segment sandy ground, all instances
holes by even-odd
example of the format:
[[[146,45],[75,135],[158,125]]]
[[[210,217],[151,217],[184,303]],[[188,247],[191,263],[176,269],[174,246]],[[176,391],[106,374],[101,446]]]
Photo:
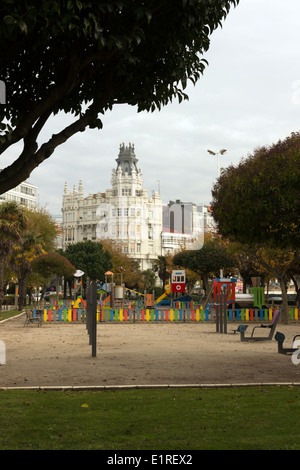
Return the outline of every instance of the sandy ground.
[[[97,324],[97,356],[92,358],[92,350],[85,325],[68,323],[44,324],[40,327],[33,325],[24,326],[24,315],[15,319],[0,323],[0,340],[6,344],[6,363],[0,366],[0,387],[50,387],[107,386],[180,385],[282,383],[300,383],[300,366],[293,364],[290,355],[283,355],[278,353],[276,341],[250,342],[241,342],[239,334],[233,334],[232,330],[236,325],[228,325],[228,334],[216,333],[215,323],[197,323],[193,324],[177,323]],[[284,346],[290,348],[293,336],[300,333],[300,322],[287,325],[278,324],[277,330],[285,334],[286,338]],[[251,333],[253,324],[248,329]]]

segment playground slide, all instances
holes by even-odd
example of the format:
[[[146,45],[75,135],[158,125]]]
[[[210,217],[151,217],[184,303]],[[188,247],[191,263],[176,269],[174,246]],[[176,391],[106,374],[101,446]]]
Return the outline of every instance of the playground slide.
[[[157,304],[165,298],[168,294],[166,291],[164,294],[159,297],[156,301],[156,305]]]
[[[84,302],[82,298],[80,297],[78,297],[75,302],[74,307],[74,308],[78,308],[82,305],[80,304],[84,304]]]
[[[111,297],[112,296],[108,296],[107,298],[103,300],[103,305],[105,306],[110,303]]]

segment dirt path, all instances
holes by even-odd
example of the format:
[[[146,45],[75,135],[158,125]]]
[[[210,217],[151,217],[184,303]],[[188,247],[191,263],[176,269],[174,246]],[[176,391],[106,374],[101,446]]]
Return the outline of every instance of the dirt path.
[[[300,383],[300,367],[292,363],[291,356],[277,354],[277,341],[255,342],[241,342],[239,334],[232,334],[233,325],[228,325],[228,335],[216,333],[214,323],[197,323],[193,324],[179,323],[98,324],[97,332],[97,357],[93,357],[88,335],[84,324],[45,324],[39,328],[34,325],[24,326],[24,316],[0,323],[0,340],[5,342],[6,350],[6,364],[0,365],[0,387],[59,386],[159,385],[210,384],[281,383]],[[300,333],[300,322],[289,325],[278,325],[277,329],[286,335],[285,347],[290,347],[293,336]]]

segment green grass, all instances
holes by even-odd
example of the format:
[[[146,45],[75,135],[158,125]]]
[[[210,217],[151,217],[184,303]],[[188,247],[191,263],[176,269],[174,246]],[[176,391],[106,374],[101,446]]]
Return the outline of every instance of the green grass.
[[[300,408],[300,388],[284,386],[275,387],[205,388],[172,388],[166,389],[86,391],[50,391],[6,390],[0,391],[0,450],[22,450],[26,449],[39,450],[154,450],[238,450],[300,450],[299,414]]]
[[[4,310],[0,311],[0,321],[7,319],[20,314],[21,312],[21,311],[17,309],[13,309],[11,310]]]

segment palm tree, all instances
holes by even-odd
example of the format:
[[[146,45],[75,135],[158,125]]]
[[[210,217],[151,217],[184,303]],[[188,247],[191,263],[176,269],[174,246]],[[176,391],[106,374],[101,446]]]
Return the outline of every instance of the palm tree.
[[[23,236],[23,240],[21,244],[16,246],[13,250],[13,254],[11,258],[11,263],[14,270],[18,277],[19,287],[19,291],[18,308],[21,310],[26,303],[27,277],[31,272],[32,270],[31,262],[38,256],[46,253],[43,249],[43,245],[44,245],[41,234],[37,233],[32,230],[25,232]]]
[[[22,209],[16,202],[6,202],[0,205],[0,310],[1,312],[4,296],[4,268],[8,257],[12,251],[15,244],[21,243],[22,237],[22,233],[26,227],[26,218]]]
[[[167,256],[161,256],[158,256],[157,260],[155,260],[153,268],[153,272],[157,272],[158,276],[162,282],[163,286],[163,290],[166,283],[169,278],[170,274],[169,269],[170,271],[169,261]]]
[[[32,261],[37,257],[49,251],[52,252],[54,249],[57,232],[57,227],[55,222],[51,215],[44,209],[38,209],[32,210],[26,209],[25,212],[27,220],[27,227],[23,234],[22,242],[15,246],[12,254],[11,261],[12,266],[18,277],[19,287],[19,303],[18,308],[21,310],[26,303],[27,279],[28,275],[32,272]]]

